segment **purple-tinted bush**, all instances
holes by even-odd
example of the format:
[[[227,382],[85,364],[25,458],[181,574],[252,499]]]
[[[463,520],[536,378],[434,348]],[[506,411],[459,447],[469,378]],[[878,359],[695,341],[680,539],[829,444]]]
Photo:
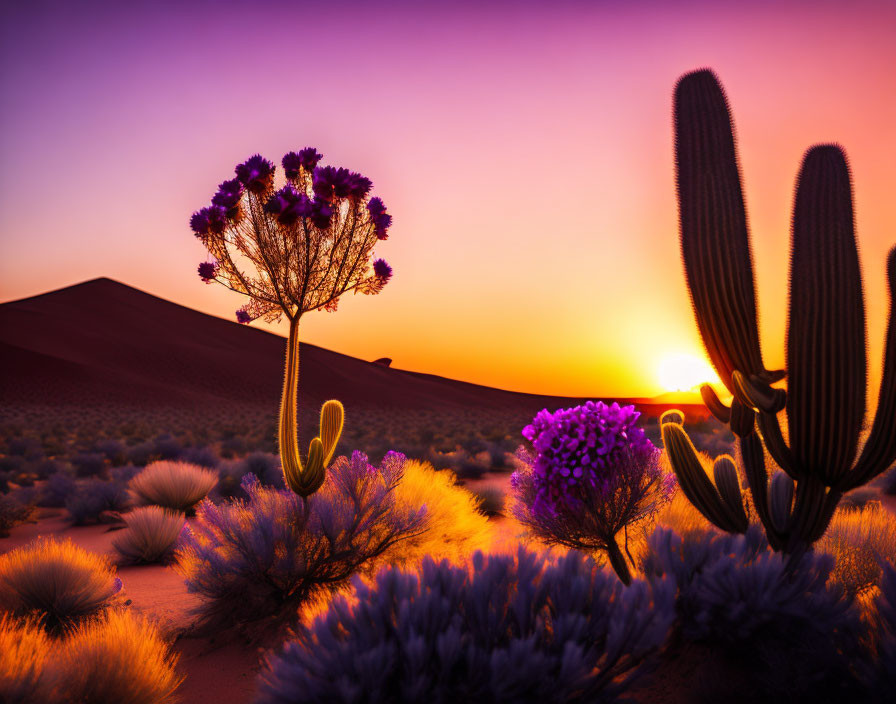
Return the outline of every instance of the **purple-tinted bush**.
[[[189,591],[201,595],[200,625],[213,629],[240,628],[247,636],[278,629],[296,619],[298,606],[325,591],[343,585],[356,571],[399,541],[417,535],[425,529],[425,509],[401,508],[392,493],[402,477],[405,459],[398,454],[387,457],[378,469],[369,464],[365,455],[355,452],[351,460],[341,457],[332,462],[321,490],[304,500],[291,491],[264,488],[253,475],[247,475],[241,484],[249,499],[218,506],[204,500],[197,509],[195,522],[185,530],[176,554]]]
[[[92,453],[82,452],[74,455],[71,459],[71,463],[78,477],[96,477],[101,476],[105,473],[106,467],[106,460],[105,456],[99,453]]]
[[[0,457],[0,472],[4,472],[10,474],[16,473],[22,471],[26,463],[25,459],[23,457],[16,455],[9,455],[7,456]]]
[[[163,434],[158,436],[154,439],[152,444],[153,448],[153,457],[162,460],[175,460],[180,458],[182,448],[179,442],[169,434]]]
[[[127,461],[132,464],[137,466],[142,467],[156,459],[154,447],[153,443],[146,441],[128,448],[127,453]]]
[[[67,463],[56,459],[50,459],[44,458],[35,461],[29,465],[32,473],[39,479],[46,479],[52,475],[61,472],[67,472],[72,468]]]
[[[896,567],[890,562],[882,561],[882,576],[879,594],[875,602],[874,619],[877,628],[877,657],[869,660],[863,672],[869,694],[869,701],[878,702],[882,704],[894,701],[896,697]]]
[[[696,677],[702,686],[697,701],[754,701],[831,702],[860,701],[862,691],[853,669],[864,659],[859,612],[839,587],[829,579],[834,563],[829,555],[809,553],[793,558],[771,551],[760,527],[753,525],[745,534],[695,533],[683,538],[668,529],[658,528],[648,539],[649,549],[641,564],[647,580],[670,579],[677,585],[677,648],[691,644],[705,649],[703,674]],[[670,648],[669,656],[680,653]]]
[[[105,512],[121,513],[129,506],[129,495],[127,486],[118,482],[95,479],[89,479],[80,483],[73,493],[69,495],[65,501],[65,507],[75,525],[81,525],[100,521],[101,515]]]
[[[671,496],[674,481],[660,470],[658,451],[635,424],[640,414],[631,406],[607,405],[589,401],[584,405],[555,412],[541,411],[523,431],[524,437],[532,442],[535,453],[520,448],[517,453],[518,470],[510,478],[515,500],[512,510],[517,519],[545,542],[588,552],[605,552],[613,568],[625,584],[632,580],[629,567],[617,543],[617,535],[654,514]]]
[[[185,449],[181,452],[180,459],[188,463],[212,469],[217,468],[220,463],[220,459],[212,450],[207,447],[190,447]]]
[[[259,452],[252,452],[243,459],[223,461],[218,467],[219,477],[217,493],[224,498],[245,497],[246,495],[241,488],[242,479],[249,474],[253,474],[263,486],[273,487],[280,489],[285,488],[285,482],[279,456],[271,453]]]
[[[96,452],[102,454],[113,466],[123,463],[127,457],[127,448],[121,441],[114,439],[106,439],[100,441],[95,444],[94,448]]]
[[[617,702],[628,691],[663,644],[674,618],[674,591],[660,581],[651,586],[639,579],[628,588],[585,556],[572,552],[558,559],[520,549],[515,556],[474,554],[471,569],[425,559],[420,574],[391,568],[378,572],[373,587],[357,578],[352,599],[337,597],[313,624],[299,626],[296,639],[287,643],[280,653],[270,658],[259,688],[258,704],[295,704],[319,702],[338,704],[488,702],[494,704],[545,704],[565,702]]]
[[[41,487],[37,495],[37,506],[46,507],[60,508],[64,506],[68,497],[76,490],[76,481],[70,474],[62,472],[51,475]]]

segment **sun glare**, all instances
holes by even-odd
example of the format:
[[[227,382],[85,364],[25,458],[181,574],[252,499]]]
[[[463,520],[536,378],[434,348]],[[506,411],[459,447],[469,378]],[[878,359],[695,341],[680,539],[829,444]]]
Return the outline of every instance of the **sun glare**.
[[[658,372],[658,378],[663,388],[667,391],[687,391],[704,383],[713,383],[719,381],[717,374],[705,359],[691,354],[678,354],[669,356],[660,361]]]

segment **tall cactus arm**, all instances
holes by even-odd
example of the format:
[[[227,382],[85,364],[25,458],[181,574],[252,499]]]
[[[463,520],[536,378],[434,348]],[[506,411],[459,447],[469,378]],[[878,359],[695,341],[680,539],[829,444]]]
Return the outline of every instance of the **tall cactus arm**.
[[[769,483],[762,443],[755,432],[740,439],[738,445],[742,464],[757,514],[765,529],[771,547],[776,550],[780,550],[784,543],[784,531],[778,528],[776,524],[781,520],[780,516],[773,520],[769,503]]]
[[[844,492],[866,483],[893,465],[896,460],[896,246],[889,251],[887,263],[887,272],[890,300],[890,309],[886,337],[883,368],[878,401],[878,405],[870,434],[854,469],[846,477],[840,489]]]
[[[299,317],[291,318],[287,344],[283,391],[281,401],[278,438],[281,463],[287,485],[291,487],[302,485],[300,478],[303,470],[298,444],[297,429],[297,396],[299,376]]]
[[[786,391],[774,388],[768,382],[756,375],[752,375],[748,378],[738,370],[734,370],[732,374],[733,390],[734,395],[743,403],[758,411],[769,413],[776,413],[784,409],[786,402]]]
[[[802,476],[798,468],[794,463],[792,454],[783,436],[777,415],[761,412],[758,416],[757,424],[766,449],[777,464],[794,480],[799,480]]]
[[[764,374],[759,341],[752,260],[734,136],[727,101],[720,83],[711,70],[699,70],[682,76],[676,87],[674,98],[675,155],[682,255],[697,324],[710,358],[723,383],[731,390],[733,369],[739,369],[750,374]]]
[[[683,491],[691,503],[711,522],[723,530],[734,533],[742,533],[746,531],[748,524],[739,492],[735,496],[731,486],[737,487],[736,471],[732,477],[733,463],[728,460],[716,464],[715,469],[716,479],[720,486],[721,492],[709,479],[688,436],[678,421],[682,417],[678,411],[667,411],[661,418],[662,438],[665,449]]]
[[[322,444],[324,466],[328,465],[334,453],[344,426],[344,406],[337,400],[329,400],[322,406],[320,421],[320,437]]]
[[[727,425],[730,421],[731,417],[731,409],[721,401],[711,385],[707,384],[703,384],[700,388],[701,396],[705,405],[716,419],[722,423]]]
[[[850,176],[845,156],[837,145],[820,145],[809,149],[804,158],[798,179],[793,211],[789,319],[787,342],[788,391],[786,404],[790,445],[795,461],[807,475],[818,477],[824,485],[832,485],[846,473],[853,463],[865,413],[866,367],[864,306],[861,277],[854,231],[852,194]]]

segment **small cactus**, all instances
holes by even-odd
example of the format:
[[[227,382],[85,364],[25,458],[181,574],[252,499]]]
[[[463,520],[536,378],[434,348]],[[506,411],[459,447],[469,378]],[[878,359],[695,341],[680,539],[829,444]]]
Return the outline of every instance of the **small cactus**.
[[[759,350],[753,272],[740,179],[729,110],[721,85],[710,70],[699,70],[681,77],[675,92],[676,161],[683,258],[698,327],[714,367],[734,398],[728,408],[708,385],[700,389],[707,408],[735,433],[756,512],[774,549],[793,553],[804,549],[822,536],[842,495],[885,471],[896,459],[896,328],[893,317],[896,282],[896,247],[890,251],[887,266],[891,306],[878,407],[869,437],[857,461],[855,457],[866,408],[865,313],[854,225],[851,180],[846,158],[839,145],[816,145],[806,152],[797,181],[793,217],[786,372],[765,370]],[[728,532],[744,532],[743,504],[736,500],[736,471],[728,458],[716,466],[715,486],[705,474],[677,416],[665,415],[662,427],[663,441],[686,496],[711,521]],[[763,446],[783,472],[776,473],[769,487]],[[784,436],[777,415],[784,410],[787,415],[789,441]],[[771,385],[787,377],[787,391]]]

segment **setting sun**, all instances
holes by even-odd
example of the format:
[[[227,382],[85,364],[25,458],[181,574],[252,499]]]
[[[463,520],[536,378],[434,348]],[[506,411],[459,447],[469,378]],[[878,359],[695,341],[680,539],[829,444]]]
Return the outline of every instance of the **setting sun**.
[[[713,383],[719,381],[717,374],[705,359],[691,354],[678,354],[665,357],[660,363],[657,372],[658,378],[663,388],[667,391],[687,391],[704,383]]]

